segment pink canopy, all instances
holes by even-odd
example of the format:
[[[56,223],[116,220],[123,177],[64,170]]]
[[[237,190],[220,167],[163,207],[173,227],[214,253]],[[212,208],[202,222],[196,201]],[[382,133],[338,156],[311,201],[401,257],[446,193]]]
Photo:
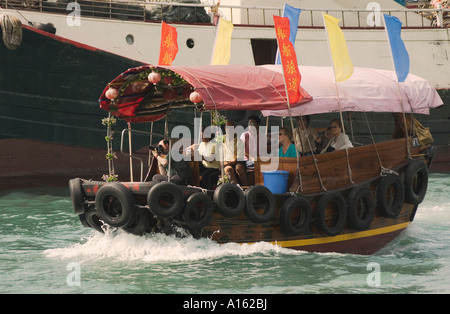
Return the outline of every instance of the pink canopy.
[[[111,110],[113,114],[128,121],[138,122],[153,121],[159,119],[173,109],[198,106],[200,110],[249,110],[282,109],[287,107],[286,98],[286,91],[282,73],[265,67],[257,66],[230,65],[224,66],[157,66],[147,65],[127,70],[106,86],[99,100],[101,109]],[[161,74],[161,81],[154,85],[147,80],[147,75],[152,72],[157,72]],[[299,103],[290,104],[294,107],[312,100],[311,96],[302,88],[299,88],[303,98]],[[189,95],[194,89],[201,95],[202,103],[194,104],[189,99]],[[106,97],[106,93],[110,87],[118,89],[118,96],[112,101]]]
[[[397,84],[395,72],[391,71],[355,67],[353,75],[346,81],[335,84],[333,71],[332,67],[299,66],[302,77],[301,85],[313,97],[312,101],[290,109],[293,116],[335,112],[339,112],[339,107],[343,111],[382,112],[399,112],[429,114],[429,109],[441,106],[443,103],[435,88],[430,85],[428,81],[411,74],[409,74],[405,82]],[[278,110],[271,110],[262,110],[263,116],[289,116],[288,109]],[[282,67],[268,64],[265,68],[282,73]],[[338,103],[337,91],[339,91],[339,101]]]
[[[222,110],[260,110],[268,108],[273,109],[281,109],[286,107],[286,91],[283,78],[282,73],[265,67],[259,66],[231,65],[218,65],[214,66],[197,66],[187,67],[163,66],[181,75],[184,79],[190,83],[202,97],[204,104],[204,109],[209,110],[213,109]],[[293,107],[311,100],[311,96],[302,88],[299,88],[303,98],[300,102],[290,105]]]

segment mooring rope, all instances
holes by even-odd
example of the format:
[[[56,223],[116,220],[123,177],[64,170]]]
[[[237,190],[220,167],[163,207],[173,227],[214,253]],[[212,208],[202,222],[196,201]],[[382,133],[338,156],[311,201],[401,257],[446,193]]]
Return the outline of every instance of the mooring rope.
[[[366,112],[363,112],[364,114],[365,119],[370,135],[377,157],[380,167],[380,176],[386,176],[387,174],[391,174],[393,173],[398,175],[398,173],[393,170],[386,168],[383,166],[379,152],[371,129],[370,124],[367,118]]]
[[[321,187],[323,191],[327,190],[324,185],[323,182],[318,165],[318,161],[316,158],[308,133],[307,128],[303,120],[302,115],[300,115],[301,119],[300,118],[300,122],[305,133],[305,136],[307,140],[308,144],[313,160]],[[298,137],[300,140],[300,144],[302,148],[302,153],[304,150],[304,148],[301,137],[300,125],[299,123],[299,128],[295,129],[297,130]],[[295,141],[295,136],[294,138],[294,143]],[[292,116],[291,119],[292,121]]]
[[[346,132],[343,118],[339,92],[338,86],[336,80],[335,82],[335,86],[337,94],[337,102],[339,107],[339,111],[340,119],[342,127],[342,132],[345,136],[346,134]],[[350,164],[349,157],[348,147],[345,147],[346,157],[347,165],[347,169],[349,180],[352,184],[356,184],[355,183],[352,178],[352,172]]]
[[[10,14],[6,13],[1,13],[0,18],[0,25],[2,29],[3,41],[6,47],[10,50],[15,50],[19,48],[21,44],[23,35],[22,28],[22,24],[20,20],[16,17]]]

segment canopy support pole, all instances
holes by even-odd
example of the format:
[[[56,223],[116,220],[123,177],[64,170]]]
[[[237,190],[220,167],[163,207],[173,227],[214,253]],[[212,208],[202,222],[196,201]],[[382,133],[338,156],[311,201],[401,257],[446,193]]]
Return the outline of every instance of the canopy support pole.
[[[169,161],[167,174],[168,182],[171,182],[171,165],[172,157],[171,153],[172,147],[172,141],[170,137],[169,138],[169,153],[168,151]]]
[[[303,191],[302,186],[302,180],[300,170],[300,166],[299,153],[296,147],[295,151],[296,152],[297,166],[296,178],[298,178],[299,182],[299,186],[296,188],[295,193],[298,193],[299,188],[302,192]],[[288,105],[288,109],[290,120],[291,125],[291,129],[294,130],[294,126],[293,122],[292,115],[290,107],[289,101],[289,99],[287,103]],[[297,142],[296,144],[295,137],[294,138],[294,146],[297,147]],[[286,89],[286,95],[288,95],[287,88]],[[295,183],[295,179],[294,178],[294,180]]]
[[[113,162],[114,156],[113,149],[111,140],[113,135],[112,126],[113,123],[111,122],[112,116],[110,111],[108,114],[107,122],[105,122],[107,126],[107,133],[106,137],[108,138],[107,143],[107,158],[109,174],[109,178],[115,178],[114,160]]]
[[[322,190],[326,191],[327,190],[324,186],[321,176],[317,161],[318,161],[315,156],[315,154],[313,150],[313,145],[312,147],[311,142],[308,135],[306,133],[306,138],[309,146],[310,152],[311,152],[314,163],[318,177]],[[304,130],[306,131],[306,126],[302,118],[301,119],[301,123]],[[298,137],[300,138],[300,142],[301,141],[300,130],[298,133]],[[303,145],[301,142],[301,144],[303,149]]]
[[[152,146],[153,140],[153,131],[154,123],[152,120],[150,127],[150,133],[149,142],[149,146]],[[148,164],[149,168],[151,163],[150,161],[152,158],[151,159],[152,155],[153,157],[152,152],[149,148],[149,153]],[[149,170],[150,172],[150,169]]]
[[[295,183],[295,181],[298,177],[299,183],[299,185],[295,190],[295,193],[298,193],[298,190],[303,191],[302,186],[302,180],[300,170],[300,166],[299,153],[297,149],[295,149],[296,153],[297,165],[297,170],[294,181],[293,186]],[[283,77],[285,89],[287,100],[287,104],[290,120],[291,125],[291,129],[294,130],[294,126],[292,116],[288,91],[285,79],[284,70],[282,66],[283,72]],[[294,144],[296,148],[297,146],[295,140],[295,136],[294,138]],[[291,192],[294,192],[294,191],[291,190]]]
[[[345,129],[340,100],[340,98],[338,86],[336,80],[335,81],[335,86],[337,94],[337,100],[339,109],[340,119],[342,127],[342,131],[345,135],[346,134]],[[345,147],[346,154],[347,168],[349,179],[349,180],[352,184],[356,184],[355,183],[352,178],[352,172],[349,160],[349,156],[348,149],[349,148]]]
[[[151,151],[149,147],[148,160],[148,164],[147,162],[148,170],[148,171],[145,178],[143,182],[146,182],[148,177],[149,177],[155,158],[153,158],[152,149]],[[154,122],[152,121],[150,125],[150,133],[149,142],[149,146],[152,146],[153,138],[153,132]]]
[[[168,117],[169,109],[170,105],[167,110],[166,117],[165,115],[164,130],[164,139],[168,139]]]
[[[129,157],[130,175],[130,182],[134,182],[133,173],[133,159],[132,154],[131,129],[131,124],[132,123],[128,122],[128,132],[129,150]]]
[[[403,116],[405,133],[406,139],[406,147],[409,160],[410,159],[412,159],[411,154],[410,147],[409,132],[407,123],[406,118],[406,116],[403,104],[403,100],[400,84],[397,79],[397,85],[399,93],[401,104],[402,112]],[[411,124],[411,130],[412,128],[412,122]]]
[[[355,142],[354,137],[353,125],[352,120],[352,112],[347,112],[347,118],[349,123],[351,136],[352,140],[352,142]]]

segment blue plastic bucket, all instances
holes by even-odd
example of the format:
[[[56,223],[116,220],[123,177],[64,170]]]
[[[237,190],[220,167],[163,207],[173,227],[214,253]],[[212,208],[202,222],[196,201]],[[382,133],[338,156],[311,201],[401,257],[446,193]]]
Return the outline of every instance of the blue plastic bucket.
[[[287,184],[288,186],[288,183],[289,171],[286,171],[282,170],[280,171],[263,171],[264,186],[266,186],[273,194],[277,194],[286,193],[288,189]]]

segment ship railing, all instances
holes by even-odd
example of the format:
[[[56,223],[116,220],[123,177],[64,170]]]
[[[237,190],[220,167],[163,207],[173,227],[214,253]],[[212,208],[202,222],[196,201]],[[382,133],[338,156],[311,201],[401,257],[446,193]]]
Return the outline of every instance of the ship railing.
[[[132,143],[132,134],[135,134],[147,136],[151,138],[152,133],[139,130],[135,130],[130,128],[128,129],[123,129],[121,133],[120,150],[121,154],[130,158],[130,181],[134,183],[133,175],[134,171],[133,170],[133,159],[139,161],[140,167],[140,178],[139,182],[143,182],[144,179],[143,174],[144,167],[144,163],[143,159],[133,154]],[[128,151],[124,148],[124,144],[125,144],[128,139]],[[126,132],[128,135],[128,137],[125,137]]]
[[[171,2],[137,0],[133,1],[109,0],[98,1],[90,0],[77,0],[73,2],[67,0],[48,1],[44,0],[0,0],[1,7],[11,9],[58,13],[67,15],[73,12],[74,8],[73,3],[78,3],[81,10],[81,16],[89,16],[102,18],[126,20],[155,21],[165,20],[166,22],[216,24],[218,15],[231,22],[235,25],[262,26],[273,26],[273,20],[272,15],[282,15],[282,8],[277,7],[224,5],[218,7],[213,4],[195,4]],[[383,27],[382,14],[394,15],[402,21],[403,27],[408,28],[447,27],[446,17],[450,15],[450,8],[420,8],[382,9],[375,6],[370,9],[302,9],[299,22],[299,27],[323,28],[322,12],[329,14],[341,19],[340,26],[344,28],[374,28]]]
[[[374,28],[383,26],[382,18],[383,14],[393,15],[399,18],[402,22],[404,27],[409,27],[413,28],[422,27],[444,27],[443,23],[439,24],[432,21],[436,20],[443,21],[445,16],[449,15],[450,8],[442,8],[438,9],[432,8],[419,8],[409,9],[405,8],[399,9],[380,9],[375,7],[371,9],[334,9],[312,8],[302,9],[299,20],[299,27],[324,28],[322,13],[330,14],[340,19],[340,26],[344,28]],[[273,21],[272,15],[282,15],[282,9],[273,7],[241,6],[221,5],[219,11],[221,16],[235,24],[240,25],[256,25],[273,26]]]

